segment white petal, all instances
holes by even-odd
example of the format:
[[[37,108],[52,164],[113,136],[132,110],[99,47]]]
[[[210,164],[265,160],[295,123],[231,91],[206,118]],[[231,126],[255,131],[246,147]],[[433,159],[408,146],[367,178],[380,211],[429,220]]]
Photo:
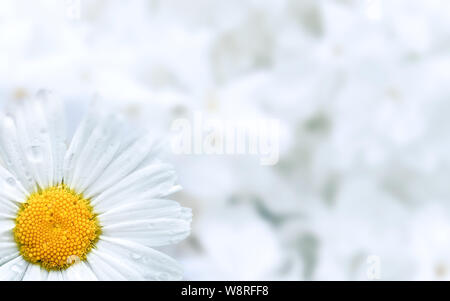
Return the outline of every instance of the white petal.
[[[10,245],[6,247],[1,251],[0,252],[0,267],[18,256],[21,256],[18,250],[17,249],[17,244],[14,249],[13,249],[11,245]]]
[[[87,256],[89,266],[93,272],[100,281],[125,281],[127,280],[123,274],[112,266],[105,261],[107,260],[99,256],[93,249]]]
[[[21,184],[16,180],[12,174],[7,171],[7,170],[0,166],[0,219],[15,219],[21,203],[25,202],[25,191]]]
[[[12,230],[16,224],[11,220],[2,220],[0,223],[0,229],[2,229],[0,233],[0,280],[22,280],[21,269],[22,267],[24,273],[26,268],[26,267],[20,259],[23,259],[19,252],[18,247],[14,239]],[[3,276],[3,272],[5,273]]]
[[[176,175],[171,166],[166,164],[159,163],[155,163],[151,165],[136,171],[131,174],[112,187],[92,199],[92,203],[95,207],[97,212],[101,213],[105,212],[109,209],[116,207],[118,203],[125,202],[133,199],[152,198],[158,198],[166,195],[174,185],[176,179]]]
[[[125,203],[98,216],[103,229],[103,234],[112,237],[119,237],[128,239],[150,246],[160,246],[179,242],[187,237],[190,232],[190,225],[192,218],[192,213],[191,209],[182,207],[175,201],[160,199],[154,199],[150,200],[136,200],[130,203]]]
[[[0,218],[0,265],[10,260],[13,255],[18,254],[18,249],[17,245],[14,240],[13,230],[15,226],[15,223],[13,219]]]
[[[19,253],[18,247],[14,240],[13,233],[13,228],[15,227],[15,223],[11,220],[4,219],[0,219],[0,230],[1,228],[0,235],[0,265],[4,264],[4,263],[9,261],[13,257]]]
[[[101,178],[111,162],[129,147],[136,138],[136,134],[129,131],[123,123],[119,115],[112,112],[107,112],[95,102],[91,106],[88,113],[79,126],[73,138],[64,160],[64,179],[66,184],[70,187],[82,192],[94,182]]]
[[[105,170],[101,177],[99,177],[97,181],[89,186],[89,188],[85,191],[85,195],[87,198],[91,198],[106,190],[124,178],[137,169],[146,160],[152,160],[159,151],[157,145],[159,144],[147,136],[145,136],[135,141],[127,148],[122,151],[117,157]]]
[[[49,276],[49,272],[39,266],[40,265],[29,264],[29,265],[22,280],[25,281],[45,281],[47,280]]]
[[[23,256],[18,255],[18,256],[11,260],[0,266],[0,281],[18,281],[22,280],[26,270],[29,264],[21,257]]]
[[[99,217],[101,224],[105,226],[131,220],[149,219],[156,218],[168,218],[181,219],[189,221],[192,219],[192,211],[188,208],[181,207],[179,203],[175,201],[164,199],[147,199],[137,200],[135,199],[125,203],[119,203],[117,207],[112,208],[104,213],[100,214]]]
[[[33,177],[36,183],[41,187],[47,187],[51,185],[53,181],[53,160],[51,144],[52,144],[46,120],[45,119],[45,114],[40,102],[33,100],[25,101],[24,105],[18,107],[15,112],[15,116],[18,139],[25,156],[24,160],[29,171],[33,172]]]
[[[176,219],[160,218],[162,219],[139,220],[120,223],[104,227],[102,229],[104,236],[131,240],[152,247],[163,246],[177,243],[185,239],[190,233],[190,222],[188,221]]]
[[[54,183],[62,181],[60,173],[62,162],[62,154],[64,151],[64,123],[63,116],[59,102],[56,98],[47,98],[45,93],[41,93],[36,99],[28,100],[14,107],[12,116],[2,116],[1,121],[0,154],[7,168],[12,172],[28,192],[32,192],[36,191],[38,185],[42,188],[54,185]]]
[[[57,97],[47,91],[41,91],[39,97],[43,104],[45,116],[47,121],[48,130],[51,137],[51,144],[53,160],[53,168],[54,172],[52,185],[56,185],[61,183],[63,178],[63,166],[64,158],[67,148],[66,139],[67,141],[66,126],[62,101]]]
[[[4,231],[0,233],[0,266],[4,264],[17,256],[19,253],[18,247],[14,239],[13,235],[12,230],[4,230]]]
[[[14,203],[22,203],[26,201],[27,196],[27,192],[18,180],[7,170],[0,165],[0,197],[9,200]]]
[[[102,118],[96,127],[92,130],[91,134],[84,143],[83,149],[75,155],[77,164],[74,167],[73,176],[71,181],[67,183],[70,188],[75,189],[80,192],[83,192],[88,185],[98,178],[117,153],[121,145],[121,140],[116,138],[117,133],[120,132],[121,124],[119,120],[113,115],[109,115]]]
[[[62,273],[64,280],[69,281],[94,281],[98,280],[96,276],[88,265],[84,262],[79,262],[70,267],[62,272]]]
[[[64,281],[64,277],[61,271],[50,271],[48,275],[47,281]]]
[[[137,271],[131,268],[127,261],[102,251],[94,250],[91,251],[106,264],[110,268],[120,274],[120,279],[130,281],[142,281],[146,279]]]
[[[97,245],[97,249],[96,252],[98,257],[103,256],[106,258],[107,254],[111,265],[120,262],[130,270],[139,273],[139,278],[142,278],[146,280],[180,280],[182,277],[182,271],[178,263],[168,256],[155,250],[133,242],[125,240],[109,238],[101,238]],[[115,260],[111,262],[110,258],[115,258]]]
[[[0,197],[0,218],[14,219],[15,218],[19,208],[18,204],[15,203],[7,199]]]
[[[93,130],[97,124],[99,118],[96,113],[96,107],[90,107],[87,114],[78,127],[72,139],[69,147],[65,155],[64,159],[63,170],[63,174],[65,183],[70,185],[72,183],[74,174],[75,168],[78,162],[79,157],[83,149]]]
[[[32,176],[26,160],[23,150],[19,141],[15,122],[13,118],[9,116],[0,115],[0,156],[8,170],[10,170],[28,192],[32,192],[37,190],[36,183]]]
[[[12,237],[13,233],[14,232],[12,232],[15,227],[15,223],[14,220],[8,219],[4,219],[0,218],[0,241],[2,241],[6,239],[10,239]]]

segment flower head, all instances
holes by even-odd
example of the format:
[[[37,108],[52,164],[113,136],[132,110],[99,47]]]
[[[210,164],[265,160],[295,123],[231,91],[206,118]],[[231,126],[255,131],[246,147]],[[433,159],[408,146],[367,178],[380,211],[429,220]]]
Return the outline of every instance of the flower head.
[[[16,105],[9,114],[0,116],[0,157],[3,164],[0,168],[0,259],[0,280],[176,280],[181,278],[181,269],[174,260],[152,248],[180,242],[190,234],[191,210],[180,206],[177,202],[165,198],[181,188],[175,184],[176,177],[172,167],[157,160],[157,143],[147,136],[140,137],[129,130],[125,121],[115,114],[103,112],[94,106],[81,123],[69,145],[67,145],[63,114],[63,107],[60,101],[47,92],[41,92],[36,98]]]

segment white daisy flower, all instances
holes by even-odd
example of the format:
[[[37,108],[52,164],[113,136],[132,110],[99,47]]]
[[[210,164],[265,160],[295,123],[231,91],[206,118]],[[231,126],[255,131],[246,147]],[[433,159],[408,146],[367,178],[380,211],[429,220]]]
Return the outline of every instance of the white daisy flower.
[[[192,216],[191,210],[180,206],[177,202],[164,199],[181,188],[175,184],[176,178],[175,173],[171,167],[158,161],[156,143],[147,136],[140,137],[127,131],[123,120],[117,115],[103,112],[93,106],[78,128],[67,149],[62,103],[47,93],[41,93],[39,97],[14,106],[12,113],[0,116],[0,157],[3,164],[0,169],[0,280],[178,280],[182,278],[180,266],[171,258],[151,248],[179,242],[189,235]]]

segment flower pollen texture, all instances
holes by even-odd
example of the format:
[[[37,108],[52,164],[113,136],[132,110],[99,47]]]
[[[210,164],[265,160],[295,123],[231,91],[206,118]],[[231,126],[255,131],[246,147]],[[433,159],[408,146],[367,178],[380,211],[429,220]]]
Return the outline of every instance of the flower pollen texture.
[[[47,270],[63,270],[80,260],[85,260],[88,253],[93,248],[99,237],[101,229],[96,216],[93,212],[90,202],[64,185],[58,185],[32,194],[19,210],[14,231],[14,236],[23,257],[31,263],[40,265]]]

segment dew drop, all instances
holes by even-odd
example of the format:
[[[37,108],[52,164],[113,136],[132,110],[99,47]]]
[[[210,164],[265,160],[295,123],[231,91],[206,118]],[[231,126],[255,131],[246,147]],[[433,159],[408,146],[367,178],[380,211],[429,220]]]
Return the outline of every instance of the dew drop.
[[[27,156],[30,162],[41,162],[43,159],[43,154],[42,150],[40,146],[30,146],[28,150]]]
[[[7,185],[11,187],[15,187],[16,185],[16,180],[14,178],[10,177],[5,180],[5,181]]]
[[[67,259],[67,264],[71,264],[78,263],[81,261],[79,257],[75,255],[70,255],[72,256],[68,256]]]
[[[71,152],[68,156],[66,160],[67,164],[64,164],[64,168],[65,170],[69,170],[71,169],[70,167],[72,163],[73,162],[75,157],[75,153]]]

